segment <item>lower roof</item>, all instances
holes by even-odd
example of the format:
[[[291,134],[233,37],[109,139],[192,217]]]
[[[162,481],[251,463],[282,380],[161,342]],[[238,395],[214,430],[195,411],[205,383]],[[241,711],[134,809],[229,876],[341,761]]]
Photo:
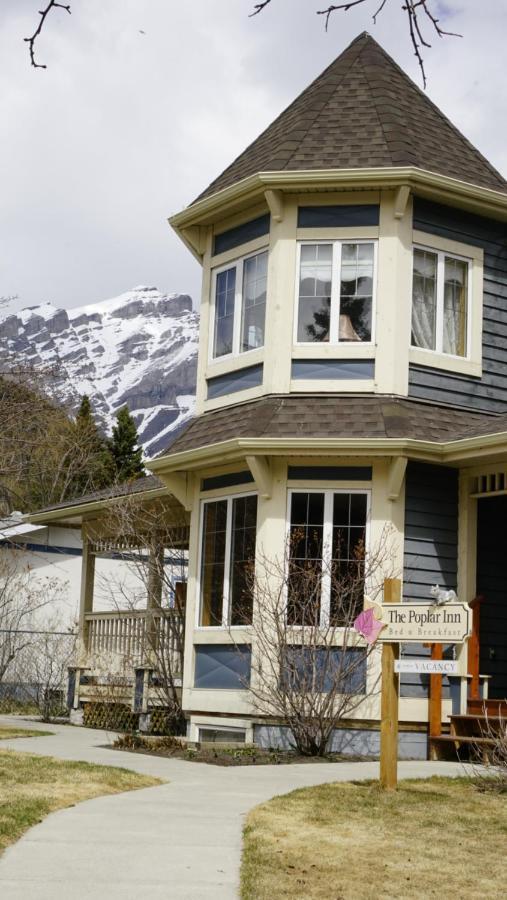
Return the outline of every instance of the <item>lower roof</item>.
[[[306,394],[273,395],[207,412],[191,420],[159,458],[170,457],[175,454],[209,446],[237,438],[302,438],[371,439],[382,438],[423,440],[438,443],[458,440],[462,438],[507,431],[507,416],[489,415],[412,399],[381,395],[341,394]]]

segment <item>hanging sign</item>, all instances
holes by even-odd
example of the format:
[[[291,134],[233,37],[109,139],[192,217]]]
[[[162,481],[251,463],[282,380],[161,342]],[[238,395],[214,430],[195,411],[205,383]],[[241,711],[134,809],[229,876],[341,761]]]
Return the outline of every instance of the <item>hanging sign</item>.
[[[454,660],[412,659],[399,659],[394,661],[394,672],[399,673],[408,674],[412,673],[417,674],[425,674],[458,675],[458,661]]]
[[[466,603],[448,603],[441,605],[435,605],[431,603],[415,603],[410,601],[397,604],[382,604],[382,627],[377,640],[382,642],[443,643],[448,644],[462,643],[471,635],[472,617],[472,610]]]

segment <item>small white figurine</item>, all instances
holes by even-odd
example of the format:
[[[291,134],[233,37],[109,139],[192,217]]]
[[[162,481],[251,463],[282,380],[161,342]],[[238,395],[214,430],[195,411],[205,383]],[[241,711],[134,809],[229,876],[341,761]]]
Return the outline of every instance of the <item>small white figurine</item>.
[[[457,602],[457,596],[455,590],[442,590],[438,584],[431,587],[430,593],[433,598],[433,605],[440,606],[450,602]]]

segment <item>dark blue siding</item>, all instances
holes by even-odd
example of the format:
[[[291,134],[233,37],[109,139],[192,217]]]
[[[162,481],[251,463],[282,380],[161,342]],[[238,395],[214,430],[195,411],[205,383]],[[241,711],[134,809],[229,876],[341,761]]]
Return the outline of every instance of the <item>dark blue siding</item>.
[[[408,463],[406,477],[404,569],[404,599],[430,601],[430,587],[435,584],[448,589],[456,589],[457,583],[458,490],[458,472],[453,469],[416,463]],[[403,675],[401,679],[401,695],[407,697],[427,696],[427,676],[415,675]],[[429,650],[421,645],[408,646],[404,656],[414,657],[427,655]]]
[[[268,213],[257,218],[228,230],[214,236],[213,255],[215,255],[240,246],[252,240],[269,233],[270,227],[270,217]]]
[[[379,226],[379,205],[361,204],[363,205],[323,205],[304,207],[298,207],[298,228],[331,227]]]
[[[208,379],[207,384],[208,389],[207,394],[207,399],[215,399],[233,393],[261,385],[263,378],[263,365],[259,364],[231,372],[223,375]]]
[[[466,212],[415,198],[414,207],[414,229],[484,248],[483,345],[483,373],[481,378],[456,374],[414,365],[410,365],[409,396],[492,412],[507,412],[507,229],[505,224],[470,214]]]
[[[293,360],[291,375],[292,379],[314,379],[318,380],[339,379],[373,379],[375,370],[375,360],[358,360],[306,359],[304,360]]]

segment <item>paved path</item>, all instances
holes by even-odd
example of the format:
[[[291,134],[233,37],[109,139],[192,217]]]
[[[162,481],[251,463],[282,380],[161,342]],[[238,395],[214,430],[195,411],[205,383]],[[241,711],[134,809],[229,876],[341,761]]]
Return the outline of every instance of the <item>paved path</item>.
[[[49,726],[54,736],[0,741],[0,747],[128,768],[168,780],[168,784],[123,794],[90,800],[52,814],[28,832],[0,858],[0,897],[4,900],[138,900],[143,897],[153,900],[232,900],[238,896],[241,832],[246,812],[260,802],[299,787],[327,782],[378,777],[378,762],[227,768],[125,753],[103,748],[109,737],[102,731],[66,726]],[[452,763],[404,762],[399,764],[400,777],[425,777],[433,774],[462,775],[463,767]],[[24,724],[19,718],[0,716],[0,724]],[[29,721],[29,728],[47,728]]]

